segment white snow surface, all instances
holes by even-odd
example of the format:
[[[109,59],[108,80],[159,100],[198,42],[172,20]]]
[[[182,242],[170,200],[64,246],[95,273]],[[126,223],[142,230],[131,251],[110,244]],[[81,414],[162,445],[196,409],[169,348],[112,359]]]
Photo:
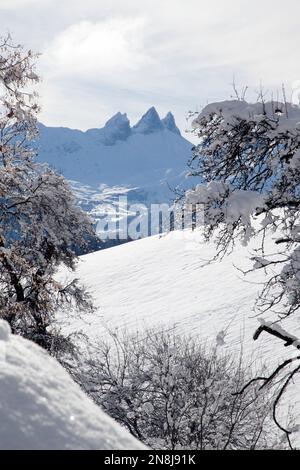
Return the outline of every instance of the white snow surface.
[[[242,335],[249,351],[257,350],[261,344],[252,340],[254,329],[260,325],[253,311],[255,299],[262,286],[263,272],[258,272],[245,277],[237,268],[248,268],[252,266],[251,261],[247,261],[255,245],[244,247],[237,245],[236,249],[231,255],[225,256],[223,260],[207,264],[216,252],[213,244],[202,242],[201,232],[170,232],[166,235],[149,237],[80,257],[76,275],[92,294],[97,309],[96,313],[82,317],[77,324],[73,317],[67,331],[82,329],[91,337],[106,334],[108,328],[125,328],[131,330],[162,325],[175,328],[178,333],[199,335],[203,338],[215,338],[220,331],[226,329],[226,343],[239,348]],[[60,275],[66,280],[71,276],[64,272]],[[273,242],[269,239],[268,247],[273,250]],[[273,340],[272,350],[266,349],[273,355]],[[286,348],[279,347],[279,352]],[[278,346],[283,346],[279,340]]]
[[[252,264],[248,259],[255,245],[245,247],[237,245],[236,250],[221,261],[205,264],[216,252],[213,244],[202,243],[200,233],[185,231],[147,238],[83,256],[79,263],[76,275],[88,288],[92,294],[98,311],[77,321],[72,317],[64,327],[66,332],[81,330],[86,333],[93,342],[99,337],[108,338],[108,330],[142,331],[148,328],[163,328],[168,331],[174,330],[176,334],[197,336],[204,342],[212,343],[236,353],[242,349],[246,361],[250,361],[258,366],[263,362],[272,370],[282,358],[291,357],[295,352],[294,348],[285,348],[283,342],[265,333],[261,334],[257,341],[253,341],[253,334],[259,326],[258,318],[253,309],[256,297],[262,286],[264,274],[262,270],[245,277],[237,268],[250,268]],[[296,316],[281,325],[300,339],[300,326]],[[293,415],[300,417],[299,384],[289,389],[298,412]],[[266,249],[275,250],[274,241],[269,238]],[[265,321],[275,320],[266,315]],[[63,278],[68,278],[69,274],[63,273]]]
[[[55,450],[59,449],[66,450],[72,449],[87,450],[142,449],[145,448],[122,427],[109,417],[86,396],[62,367],[41,348],[27,340],[10,334],[9,324],[1,320],[0,325],[0,433],[0,450],[7,450]]]

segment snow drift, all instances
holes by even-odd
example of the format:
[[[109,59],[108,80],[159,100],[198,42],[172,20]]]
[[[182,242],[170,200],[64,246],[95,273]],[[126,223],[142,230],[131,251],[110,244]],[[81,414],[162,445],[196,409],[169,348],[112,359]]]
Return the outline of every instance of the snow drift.
[[[43,350],[33,343],[11,334],[8,324],[0,320],[0,393],[1,397],[0,406],[0,449],[38,450],[49,449],[78,449],[83,450],[98,449],[143,449],[143,445],[133,438],[129,433],[110,418],[85,395],[61,366]]]

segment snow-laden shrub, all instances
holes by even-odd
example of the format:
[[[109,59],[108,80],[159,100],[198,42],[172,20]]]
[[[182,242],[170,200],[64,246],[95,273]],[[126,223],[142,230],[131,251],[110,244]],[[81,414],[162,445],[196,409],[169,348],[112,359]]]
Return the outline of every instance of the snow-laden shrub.
[[[257,242],[257,250],[253,260],[253,269],[263,269],[269,275],[258,304],[262,312],[271,309],[282,316],[287,316],[299,310],[300,304],[300,265],[299,258],[300,222],[300,107],[289,103],[261,102],[250,104],[245,101],[232,100],[208,105],[193,121],[194,134],[199,137],[199,143],[194,147],[192,157],[189,164],[191,170],[190,175],[195,177],[195,188],[187,192],[185,196],[186,202],[202,204],[204,213],[204,231],[207,238],[215,237],[221,255],[233,247],[238,238],[245,244],[257,235],[261,235]],[[275,233],[275,243],[281,248],[279,252],[266,252],[264,244],[267,233]]]
[[[147,331],[145,335],[119,336],[113,334],[110,341],[99,344],[83,374],[85,378],[85,388],[89,395],[111,416],[124,426],[136,437],[151,447],[158,449],[247,449],[276,447],[274,428],[270,415],[270,392],[268,388],[258,397],[257,387],[253,387],[243,394],[237,394],[249,378],[249,372],[243,367],[241,358],[237,363],[230,355],[219,353],[217,348],[212,349],[199,345],[197,341],[159,332]]]

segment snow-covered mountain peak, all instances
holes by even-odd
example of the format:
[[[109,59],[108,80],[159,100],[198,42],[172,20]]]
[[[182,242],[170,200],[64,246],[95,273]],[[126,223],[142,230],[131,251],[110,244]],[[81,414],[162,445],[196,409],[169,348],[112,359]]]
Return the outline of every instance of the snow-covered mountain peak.
[[[129,137],[131,133],[130,122],[128,118],[126,113],[122,114],[121,112],[118,112],[108,120],[103,128],[99,129],[88,129],[87,134],[95,138],[95,139],[103,144],[108,146],[116,144],[119,141],[125,141]]]
[[[148,134],[162,130],[164,127],[158,114],[155,108],[156,107],[151,107],[142,117],[135,126],[133,126],[132,130],[137,133]]]
[[[103,142],[107,145],[112,145],[119,141],[123,141],[127,139],[131,133],[130,123],[126,113],[123,114],[119,112],[107,121],[103,129],[103,138],[104,136]]]
[[[86,134],[99,143],[109,146],[115,145],[118,142],[125,141],[133,134],[150,134],[161,131],[165,129],[178,135],[181,135],[180,131],[177,127],[174,116],[170,111],[162,120],[160,117],[155,107],[151,107],[140,119],[137,124],[132,127],[126,113],[118,112],[108,120],[103,128],[95,128],[87,130]]]
[[[137,203],[150,207],[151,204],[171,203],[174,198],[174,192],[169,188],[185,188],[190,186],[185,177],[187,170],[187,162],[190,157],[192,144],[177,132],[172,132],[172,128],[163,124],[155,109],[151,108],[141,120],[137,131],[131,128],[126,114],[118,113],[109,120],[102,129],[98,128],[91,129],[86,132],[64,128],[57,128],[40,125],[40,137],[38,143],[38,161],[47,163],[64,175],[71,183],[79,206],[89,213],[96,222],[103,218],[103,210],[113,220],[119,197],[126,195],[129,205]],[[168,124],[171,121],[168,115]]]
[[[168,112],[166,116],[161,121],[164,127],[170,131],[175,133],[181,135],[180,131],[176,124],[174,116],[171,112]]]
[[[39,154],[39,161],[48,163],[62,173],[67,179],[97,188],[103,183],[109,186],[144,187],[156,187],[166,180],[174,187],[181,179],[182,173],[186,171],[192,145],[178,133],[172,132],[162,122],[155,108],[150,108],[135,127],[131,127],[127,115],[120,112],[107,121],[104,127],[91,129],[85,132],[64,128],[56,128],[44,126],[40,126],[40,137],[38,142]]]
[[[130,122],[128,118],[126,113],[117,112],[117,113],[110,118],[106,123],[104,127],[105,129],[114,127],[125,126],[125,125],[129,127],[130,127]]]

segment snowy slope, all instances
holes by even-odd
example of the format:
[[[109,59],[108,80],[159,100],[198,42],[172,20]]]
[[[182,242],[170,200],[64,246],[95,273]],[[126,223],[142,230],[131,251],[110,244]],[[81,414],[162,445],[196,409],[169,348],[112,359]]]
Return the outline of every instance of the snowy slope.
[[[0,449],[8,450],[15,449],[19,450],[72,449],[86,450],[93,449],[141,449],[145,447],[98,408],[79,388],[60,365],[43,350],[34,344],[19,337],[11,335],[8,324],[0,320],[0,393],[1,397],[0,408]]]
[[[163,326],[167,331],[174,328],[177,333],[198,336],[204,341],[214,342],[225,335],[223,347],[239,353],[242,345],[246,357],[259,364],[262,359],[271,367],[275,366],[282,357],[290,357],[295,351],[284,347],[282,342],[263,334],[255,343],[251,337],[258,326],[258,321],[252,311],[255,298],[261,287],[263,273],[258,273],[245,279],[235,266],[245,268],[250,263],[243,261],[251,248],[237,247],[234,253],[226,257],[222,261],[203,266],[204,262],[212,257],[215,252],[213,245],[202,244],[191,232],[174,232],[165,236],[147,238],[84,256],[80,260],[77,275],[93,294],[97,308],[97,313],[77,321],[71,318],[71,325],[65,326],[66,331],[84,330],[93,341],[100,336],[108,336],[107,329],[126,329],[130,331]],[[293,388],[293,399],[300,411],[300,400],[299,388]],[[300,338],[300,325],[293,319],[293,330]],[[269,239],[269,248],[272,249],[273,243]],[[287,322],[286,329],[290,328]]]
[[[131,127],[126,114],[117,113],[101,129],[91,129],[85,132],[63,128],[51,128],[40,124],[40,138],[38,144],[40,161],[49,163],[71,181],[80,206],[89,212],[97,220],[98,214],[103,212],[103,203],[114,208],[119,195],[127,194],[129,203],[142,203],[148,206],[152,203],[170,202],[174,198],[174,194],[170,189],[178,186],[187,187],[187,183],[184,177],[187,171],[187,162],[190,156],[192,144],[182,137],[172,114],[168,113],[166,117],[161,120],[155,108],[150,108],[144,115],[137,124]]]
[[[220,331],[226,330],[225,342],[232,348],[239,348],[242,340],[248,353],[263,351],[264,357],[274,357],[274,341],[279,346],[275,348],[279,355],[286,350],[280,340],[268,341],[266,336],[256,342],[252,340],[253,333],[259,322],[253,311],[254,302],[263,282],[263,272],[245,277],[236,269],[252,266],[247,258],[251,250],[251,245],[247,248],[238,245],[234,252],[220,261],[205,265],[215,253],[214,245],[202,243],[200,236],[186,232],[172,232],[167,235],[151,237],[86,255],[81,257],[76,274],[92,294],[97,308],[97,313],[67,328],[74,329],[83,328],[91,337],[106,334],[107,328],[124,327],[131,330],[162,325],[175,329],[179,333],[198,335],[202,338],[214,340]],[[300,325],[296,326],[300,337]],[[269,239],[269,248],[273,245]],[[69,277],[64,272],[63,277]]]

